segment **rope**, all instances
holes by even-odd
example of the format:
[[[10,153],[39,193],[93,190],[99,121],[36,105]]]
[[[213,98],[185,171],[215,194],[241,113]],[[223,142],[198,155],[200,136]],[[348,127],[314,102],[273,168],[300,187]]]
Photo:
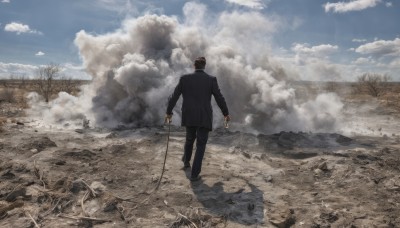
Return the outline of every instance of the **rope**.
[[[165,155],[164,160],[163,166],[160,178],[159,179],[157,185],[155,189],[156,190],[158,189],[160,184],[163,177],[163,175],[165,171],[165,167],[167,156],[169,144],[170,131],[171,127],[171,123],[170,121],[166,121],[168,122],[168,130],[167,139]]]

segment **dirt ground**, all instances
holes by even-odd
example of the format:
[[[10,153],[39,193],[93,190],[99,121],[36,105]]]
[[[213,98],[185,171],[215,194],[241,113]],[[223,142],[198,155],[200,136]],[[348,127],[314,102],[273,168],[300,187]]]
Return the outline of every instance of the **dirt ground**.
[[[165,174],[158,190],[154,190],[161,173],[165,150],[168,128],[164,126],[135,129],[111,130],[95,128],[70,130],[59,127],[43,127],[38,122],[18,114],[13,118],[7,117],[0,134],[0,227],[314,227],[400,227],[400,136],[395,132],[400,123],[399,112],[387,105],[384,100],[358,99],[346,99],[345,117],[342,121],[348,127],[337,133],[281,132],[268,135],[256,135],[217,129],[211,133],[204,160],[200,181],[191,183],[188,178],[191,170],[184,170],[181,159],[185,137],[184,129],[172,126]],[[12,107],[1,105],[2,109]]]

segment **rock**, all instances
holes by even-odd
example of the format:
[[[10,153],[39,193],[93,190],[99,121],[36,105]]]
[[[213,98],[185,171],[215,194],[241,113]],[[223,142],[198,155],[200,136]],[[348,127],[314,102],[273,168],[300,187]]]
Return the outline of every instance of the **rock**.
[[[327,213],[322,213],[320,214],[320,218],[331,223],[336,222],[334,221],[338,220],[338,215],[334,212],[331,212]]]
[[[97,181],[95,181],[91,183],[90,187],[97,192],[104,192],[106,189],[106,187],[101,183]]]
[[[77,194],[75,193],[79,193],[81,191],[86,189],[86,187],[84,183],[80,180],[76,180],[72,182],[72,185],[70,189],[71,192]]]
[[[252,158],[251,157],[250,153],[249,153],[245,151],[244,152],[243,150],[242,155],[248,159]]]
[[[332,211],[323,211],[325,212],[321,212],[320,216],[315,218],[314,219],[314,220],[311,227],[314,228],[327,228],[332,227],[331,224],[338,220],[338,215],[336,212]]]
[[[82,129],[75,129],[75,133],[76,132],[80,134],[83,134],[84,132],[84,130]]]
[[[55,162],[55,165],[59,165],[59,166],[67,164],[65,163],[67,162],[63,160],[59,160]]]
[[[288,228],[295,224],[296,220],[296,218],[292,209],[287,209],[282,211],[274,213],[271,213],[269,217],[270,217],[269,221],[274,225],[279,228]]]
[[[314,173],[315,175],[319,175],[323,173],[323,171],[321,169],[317,168],[318,169],[314,169]]]
[[[13,202],[18,198],[16,197],[20,197],[20,196],[24,198],[25,200],[25,198],[29,198],[30,197],[26,195],[26,188],[22,188],[15,190],[11,192],[6,196],[5,200],[8,202]]]
[[[118,134],[115,132],[113,132],[109,134],[104,138],[110,139],[118,137]]]
[[[102,179],[108,183],[113,183],[114,181],[115,180],[111,177],[107,176]]]
[[[322,163],[318,165],[318,169],[319,169],[325,172],[328,171],[329,171],[328,166],[326,161],[324,162],[322,162]]]
[[[264,178],[265,182],[272,182],[273,180],[272,176],[270,175],[269,175]]]
[[[24,125],[24,123],[17,121],[16,124],[19,125]]]
[[[0,178],[0,180],[8,180],[13,179],[15,178],[15,174],[12,173],[11,170],[6,170],[6,171],[1,173]]]
[[[103,211],[106,212],[111,212],[116,210],[117,208],[118,200],[116,198],[109,200],[105,200],[105,202],[103,204]]]
[[[32,149],[29,151],[35,154],[38,153],[38,150],[36,149]]]

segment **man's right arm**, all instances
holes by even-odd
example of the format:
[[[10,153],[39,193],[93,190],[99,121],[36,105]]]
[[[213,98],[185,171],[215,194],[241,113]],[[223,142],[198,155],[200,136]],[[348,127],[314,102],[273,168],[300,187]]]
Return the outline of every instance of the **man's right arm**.
[[[182,78],[180,78],[179,82],[174,91],[173,94],[169,97],[168,102],[166,114],[168,115],[172,115],[172,111],[176,104],[179,98],[182,93],[182,84],[181,82]]]

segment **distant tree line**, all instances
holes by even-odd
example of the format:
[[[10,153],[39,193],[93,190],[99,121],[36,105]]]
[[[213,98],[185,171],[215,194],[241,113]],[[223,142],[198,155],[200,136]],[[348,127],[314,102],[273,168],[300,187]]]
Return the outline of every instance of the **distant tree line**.
[[[66,92],[70,94],[76,93],[79,89],[78,87],[82,84],[82,80],[76,80],[72,79],[72,77],[62,74],[62,68],[59,64],[51,63],[44,66],[40,66],[37,70],[34,78],[32,80],[25,75],[12,75],[7,79],[0,80],[0,86],[2,87],[0,90],[0,102],[7,102],[12,103],[16,101],[16,94],[15,89],[24,89],[28,91],[34,91],[42,95],[45,101],[49,102],[52,97],[56,94],[62,91]]]

